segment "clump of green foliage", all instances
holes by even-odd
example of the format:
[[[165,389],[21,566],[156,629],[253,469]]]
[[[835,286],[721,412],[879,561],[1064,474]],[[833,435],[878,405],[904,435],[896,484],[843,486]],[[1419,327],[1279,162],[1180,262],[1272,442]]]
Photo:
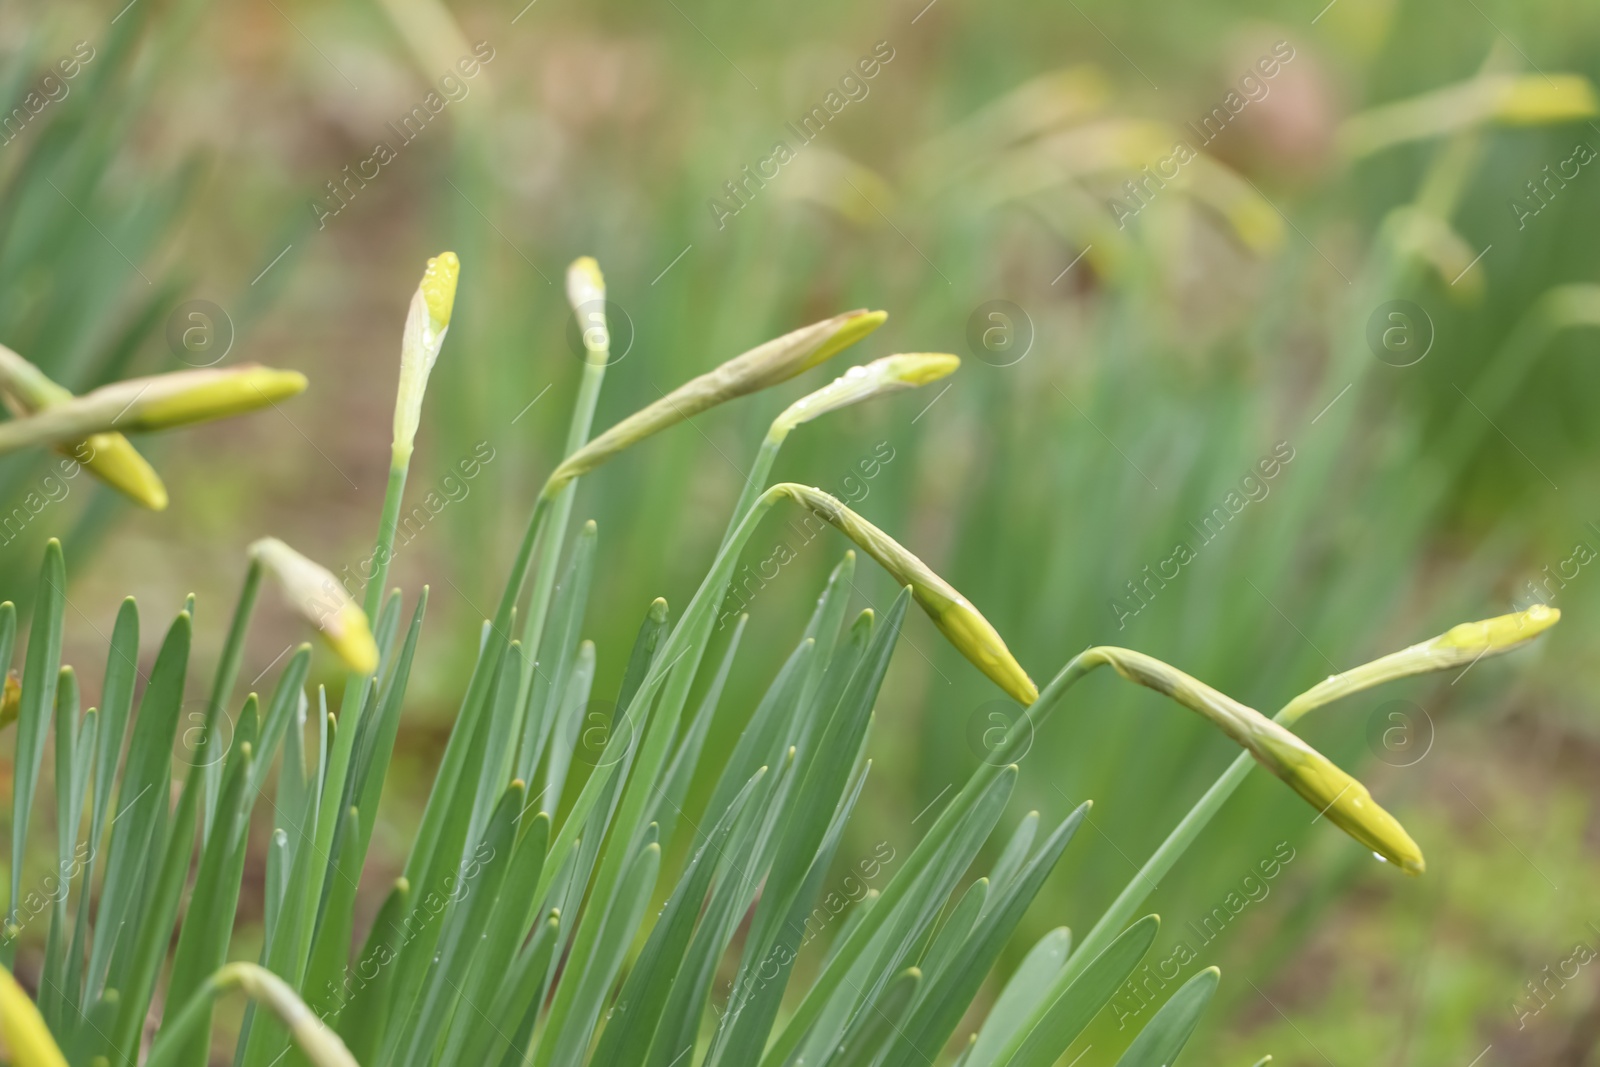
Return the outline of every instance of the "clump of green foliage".
[[[676,619],[660,599],[646,610],[611,714],[590,701],[597,651],[581,639],[599,540],[590,522],[566,545],[575,482],[623,450],[715,404],[785,382],[871,333],[883,313],[848,312],[783,335],[709,371],[591,440],[590,426],[608,361],[603,279],[591,259],[572,265],[568,298],[589,323],[567,454],[541,490],[464,694],[406,863],[359,942],[354,916],[428,598],[382,593],[428,379],[450,328],[459,264],[450,252],[430,261],[405,325],[389,485],[363,606],[324,569],[271,537],[256,543],[215,673],[200,750],[219,749],[261,580],[270,575],[349,671],[335,715],[324,692],[306,693],[311,647],[290,657],[268,699],[244,698],[225,754],[190,765],[173,802],[173,751],[189,668],[192,601],[169,627],[134,713],[141,614],[125,601],[109,641],[102,705],[81,714],[76,674],[60,664],[66,573],[59,543],[46,548],[18,694],[10,900],[0,955],[0,1029],[17,1067],[199,1067],[209,1061],[215,1001],[236,990],[251,999],[233,1059],[241,1067],[470,1064],[632,1067],[899,1067],[953,1060],[967,1067],[1049,1067],[1140,964],[1159,926],[1139,905],[1257,761],[1367,848],[1412,874],[1423,868],[1419,847],[1362,786],[1286,729],[1307,711],[1392,678],[1455,667],[1526,642],[1556,620],[1548,608],[1467,625],[1321,683],[1270,719],[1155,658],[1104,646],[1078,653],[1041,690],[974,605],[891,536],[820,490],[766,480],[782,440],[810,418],[951,374],[958,361],[945,354],[900,354],[859,367],[783,412],[766,438],[710,570]],[[1026,743],[1081,677],[1103,664],[1206,718],[1245,750],[1081,941],[1058,928],[1035,945],[974,1030],[971,1009],[1014,930],[1087,816],[1087,802],[1046,830],[1037,812],[1001,829]],[[846,825],[864,789],[874,705],[912,602],[974,666],[1025,707],[1024,728],[1007,732],[878,889],[843,914],[830,903]],[[720,768],[700,758],[743,632],[743,619],[720,658],[706,654],[739,554],[766,512],[788,500],[836,527],[903,587],[887,611],[846,617],[856,557],[848,552],[832,574],[801,637]],[[1215,967],[1191,977],[1149,1020],[1121,1060],[1130,1067],[1174,1063],[1220,980]],[[274,830],[266,846],[264,941],[256,962],[229,960],[253,813],[266,796]],[[22,883],[27,827],[53,723],[58,877],[43,902]],[[47,909],[49,933],[33,1000],[10,974],[18,940]],[[11,604],[0,605],[0,661],[10,661],[18,624]],[[693,781],[715,780],[703,810],[685,811]],[[982,877],[970,872],[991,839],[998,857]],[[825,927],[827,950],[796,966]],[[725,967],[734,975],[725,1001],[714,992]]]

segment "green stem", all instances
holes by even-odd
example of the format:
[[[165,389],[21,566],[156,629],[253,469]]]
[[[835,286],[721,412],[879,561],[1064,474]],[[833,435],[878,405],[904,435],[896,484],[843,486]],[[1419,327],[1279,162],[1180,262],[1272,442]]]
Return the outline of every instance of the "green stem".
[[[315,828],[315,846],[318,855],[329,858],[325,865],[311,865],[311,873],[302,889],[304,906],[314,910],[315,920],[302,925],[300,946],[295,956],[296,974],[285,976],[298,989],[321,926],[327,878],[335,863],[334,841],[343,808],[341,803],[358,735],[361,715],[373,677],[352,673],[347,675],[333,747],[326,768]],[[392,463],[373,558],[374,572],[365,589],[364,610],[370,621],[377,617],[393,546],[409,468],[409,452],[404,456],[396,454]]]
[[[763,441],[734,510],[722,541],[723,546],[727,545],[743,517],[747,515],[761,493],[765,491],[772,467],[787,434],[775,434],[775,427],[770,429]]]
[[[408,475],[409,461],[396,461],[391,467],[377,541],[373,555],[374,572],[366,587],[363,604],[366,615],[375,622],[381,603],[389,565],[397,532],[398,518]]]
[[[537,664],[539,645],[553,594],[557,569],[574,501],[576,480],[565,484],[555,496],[549,519],[551,534],[541,552],[523,635],[524,660],[519,691],[519,706],[526,700]],[[565,446],[563,459],[587,444],[607,364],[608,352],[592,350],[585,364]]]

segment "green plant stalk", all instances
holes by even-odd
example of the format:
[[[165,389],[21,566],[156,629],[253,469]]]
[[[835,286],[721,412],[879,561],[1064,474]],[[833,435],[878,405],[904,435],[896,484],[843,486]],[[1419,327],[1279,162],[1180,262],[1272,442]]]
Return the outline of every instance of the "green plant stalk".
[[[369,687],[375,683],[373,677],[352,672],[347,675],[333,748],[328,760],[316,819],[314,845],[319,855],[329,858],[327,864],[314,864],[303,888],[303,907],[315,908],[313,920],[303,924],[299,947],[295,954],[295,974],[287,976],[295,990],[300,988],[321,930],[328,874],[335,868],[334,848],[343,808],[342,801]],[[375,619],[379,610],[409,470],[410,450],[394,449],[373,559],[375,570],[365,589],[364,610],[369,619]]]
[[[775,423],[763,440],[723,538],[722,545],[726,546],[738,527],[743,516],[747,515],[761,493],[765,491],[770,473],[787,434],[779,432]]]
[[[363,604],[363,608],[369,619],[376,620],[380,606],[397,530],[399,513],[403,503],[403,497],[409,469],[409,454],[404,458],[396,454],[392,461],[373,560],[375,571],[366,588]]]
[[[519,689],[519,705],[525,703],[536,667],[539,648],[553,593],[558,566],[574,502],[577,479],[562,487],[552,504],[548,544],[542,547],[524,629],[522,644],[525,654]],[[589,350],[575,402],[563,459],[587,443],[608,361],[609,350]]]
[[[333,749],[327,760],[311,845],[319,856],[329,857],[327,864],[308,864],[308,874],[303,883],[290,888],[302,894],[301,914],[312,916],[301,924],[298,944],[292,953],[292,972],[282,976],[299,991],[322,930],[328,876],[334,868],[334,853],[344,793],[369,687],[374,683],[374,678],[351,671],[346,678]],[[385,583],[409,470],[410,450],[394,449],[373,557],[375,570],[365,589],[364,609],[369,619],[376,617]],[[252,562],[252,572],[259,580],[259,565]],[[212,795],[208,793],[208,822]]]

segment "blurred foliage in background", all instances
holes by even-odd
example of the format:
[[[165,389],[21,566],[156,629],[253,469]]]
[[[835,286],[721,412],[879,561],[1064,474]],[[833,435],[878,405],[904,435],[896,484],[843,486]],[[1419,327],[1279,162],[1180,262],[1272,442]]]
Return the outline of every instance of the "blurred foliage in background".
[[[1403,885],[1253,778],[1157,894],[1163,959],[1207,919],[1172,902],[1250,898],[1177,980],[1214,961],[1237,972],[1189,1054],[1196,1062],[1443,1062],[1583,1062],[1600,1024],[1600,986],[1590,968],[1536,999],[1547,971],[1595,941],[1595,660],[1584,654],[1600,604],[1594,420],[1600,134],[1589,84],[1600,78],[1600,9],[1566,0],[1174,4],[901,2],[788,5],[351,0],[233,5],[141,0],[6,12],[5,99],[18,100],[80,40],[96,51],[67,93],[0,146],[0,338],[77,391],[128,372],[195,361],[169,327],[184,301],[214,301],[230,324],[228,361],[258,359],[306,371],[314,386],[292,414],[199,430],[168,451],[170,511],[125,516],[81,582],[109,604],[135,573],[147,603],[227,602],[241,549],[269,526],[360,582],[365,523],[382,494],[399,298],[429,251],[455,248],[464,281],[412,483],[428,502],[400,535],[397,580],[434,583],[436,613],[416,683],[393,790],[420,797],[471,649],[444,636],[469,633],[565,428],[582,352],[558,285],[562,264],[593,253],[606,269],[614,335],[602,426],[747,346],[845,306],[898,309],[863,356],[932,344],[967,358],[948,391],[869,408],[826,434],[797,433],[774,476],[822,486],[890,530],[976,600],[1036,676],[1090,643],[1127,644],[1155,654],[1269,712],[1320,677],[1448,626],[1543,598],[1568,616],[1548,644],[1459,687],[1448,678],[1350,703],[1312,728],[1312,743],[1369,779],[1428,838],[1429,876]],[[1048,885],[1025,934],[1092,919],[1231,756],[1224,741],[1147,695],[1098,678],[1071,702],[1082,749],[1040,735],[1023,767],[1018,803],[1058,814],[1094,797],[1090,852]],[[584,636],[625,649],[643,604],[616,604],[617,591],[650,588],[680,603],[706,565],[764,428],[791,395],[714,411],[582,485],[575,516],[598,520],[603,559]],[[879,766],[847,854],[896,839],[985,753],[984,732],[1009,721],[992,688],[914,619],[878,722],[902,757]],[[760,533],[749,557],[751,636],[711,744],[729,746],[842,545],[821,537],[773,575]],[[0,550],[3,580],[100,504],[100,488]],[[1119,1019],[1106,1013],[1082,1065],[1115,1062]],[[373,861],[393,863],[410,825],[379,826]],[[38,476],[30,456],[0,468],[8,500]],[[1258,892],[1243,882],[1283,848],[1296,857]],[[1358,886],[1309,944],[1300,934],[1350,882]],[[893,592],[877,573],[860,579],[859,600],[883,607]],[[616,687],[623,663],[600,662],[595,692]]]

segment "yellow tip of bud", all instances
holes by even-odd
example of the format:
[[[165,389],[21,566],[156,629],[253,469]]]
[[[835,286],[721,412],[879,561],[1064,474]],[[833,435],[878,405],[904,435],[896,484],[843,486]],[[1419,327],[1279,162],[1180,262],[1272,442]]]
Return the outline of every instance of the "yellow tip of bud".
[[[1519,124],[1541,124],[1588,118],[1600,113],[1600,103],[1589,80],[1581,75],[1557,74],[1550,77],[1538,76],[1524,76],[1513,79],[1506,86],[1496,108],[1496,117],[1505,122]]]
[[[459,260],[454,252],[447,251],[429,259],[420,286],[435,330],[442,330],[449,325],[457,288],[460,266]]]
[[[155,470],[128,440],[119,433],[101,433],[77,443],[62,446],[60,451],[76,460],[95,477],[147,509],[160,512],[168,506],[169,498],[163,482]]]
[[[888,314],[885,310],[853,312],[829,340],[825,342],[807,362],[808,367],[819,365],[874,331],[886,321]]]
[[[1011,697],[1027,707],[1038,699],[1038,688],[1012,655],[998,631],[953,587],[923,562],[889,535],[822,490],[793,483],[778,483],[766,492],[769,500],[785,495],[828,521],[876,560],[899,583],[910,588],[914,599],[952,645]]]
[[[255,365],[240,365],[224,371],[195,371],[190,381],[180,380],[180,375],[171,375],[172,387],[157,395],[154,389],[143,404],[135,403],[129,413],[131,427],[141,431],[157,430],[228,417],[256,410],[303,392],[309,384],[306,376],[298,372],[281,370]]]
[[[576,310],[597,301],[603,303],[606,297],[606,290],[604,278],[596,260],[591,257],[585,256],[577,259],[568,267],[566,278],[566,292],[570,305]]]
[[[855,366],[826,386],[794,402],[772,424],[769,437],[780,441],[796,427],[827,413],[882,395],[914,388],[946,377],[959,367],[961,361],[954,355],[935,353],[912,353],[887,356],[863,365]]]
[[[264,538],[250,545],[250,553],[279,583],[295,609],[318,629],[329,648],[353,671],[364,675],[373,673],[378,667],[379,654],[366,615],[330,572],[276,538]]]
[[[960,366],[960,358],[952,354],[940,353],[913,353],[887,357],[893,361],[895,373],[899,380],[911,386],[921,386],[941,379],[954,373]]]
[[[1398,821],[1374,801],[1366,787],[1292,734],[1275,732],[1258,737],[1254,752],[1263,764],[1348,835],[1408,875],[1421,875],[1425,870],[1425,861],[1420,849]]]
[[[1435,639],[1433,643],[1437,648],[1454,650],[1475,655],[1504,651],[1536,637],[1556,624],[1560,618],[1559,610],[1543,604],[1536,604],[1524,611],[1495,617],[1490,619],[1457,625]]]

